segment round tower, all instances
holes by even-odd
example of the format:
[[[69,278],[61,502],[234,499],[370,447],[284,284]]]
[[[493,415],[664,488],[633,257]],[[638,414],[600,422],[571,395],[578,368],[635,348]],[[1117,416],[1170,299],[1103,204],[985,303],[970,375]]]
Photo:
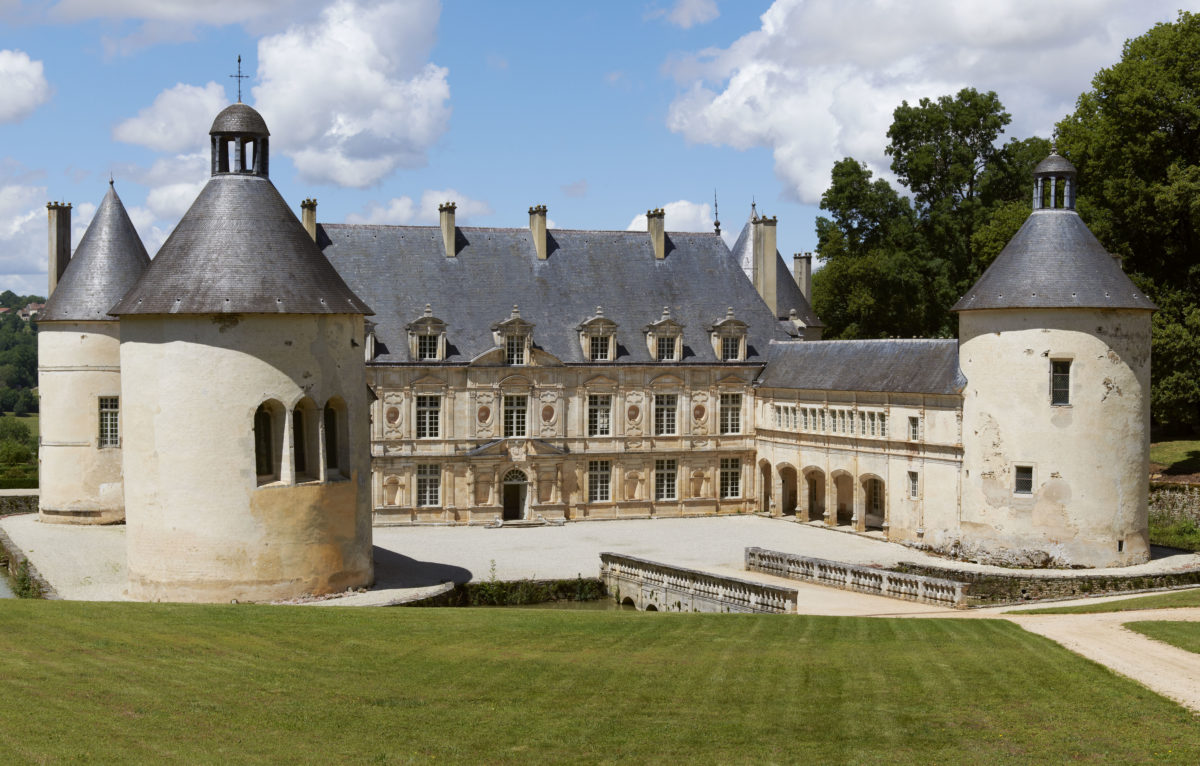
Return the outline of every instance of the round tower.
[[[110,187],[71,259],[51,265],[51,293],[38,321],[38,369],[40,405],[39,479],[40,486],[39,513],[41,521],[53,523],[103,524],[123,521],[121,394],[118,320],[106,312],[134,285],[151,261],[111,182]],[[69,224],[60,228],[55,219],[51,226],[52,262],[69,254]],[[69,213],[69,207],[50,205],[52,220]]]
[[[1034,211],[982,277],[953,308],[960,316],[960,367],[967,381],[963,406],[963,473],[960,529],[926,531],[934,545],[948,545],[957,539],[969,552],[1000,563],[1099,567],[1131,565],[1149,560],[1147,521],[1151,315],[1156,306],[1125,276],[1118,261],[1096,239],[1075,211],[1076,170],[1069,161],[1054,152],[1035,168]]]
[[[240,102],[222,110],[212,125],[212,176],[136,286],[112,310],[120,317],[129,595],[138,600],[205,601],[268,600],[327,593],[372,583],[368,442],[363,317],[371,311],[346,285],[268,179],[268,128],[259,113]]]

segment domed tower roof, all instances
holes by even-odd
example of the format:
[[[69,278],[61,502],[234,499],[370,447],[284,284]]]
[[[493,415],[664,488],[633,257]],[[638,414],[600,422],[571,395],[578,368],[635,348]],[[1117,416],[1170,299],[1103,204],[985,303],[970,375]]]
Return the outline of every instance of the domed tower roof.
[[[954,306],[953,311],[996,309],[1063,308],[1099,308],[1156,310],[1156,306],[1126,276],[1119,263],[1092,234],[1074,209],[1076,169],[1070,162],[1053,152],[1035,168],[1034,208],[1032,214],[980,278]]]
[[[145,274],[111,311],[114,315],[153,314],[267,313],[274,314],[373,314],[369,307],[347,286],[267,177],[267,126],[259,114],[240,102],[223,110],[212,125],[213,175],[161,248]]]
[[[139,279],[150,263],[147,252],[111,182],[110,187],[82,238],[62,277],[39,316],[39,321],[116,320],[106,313]]]

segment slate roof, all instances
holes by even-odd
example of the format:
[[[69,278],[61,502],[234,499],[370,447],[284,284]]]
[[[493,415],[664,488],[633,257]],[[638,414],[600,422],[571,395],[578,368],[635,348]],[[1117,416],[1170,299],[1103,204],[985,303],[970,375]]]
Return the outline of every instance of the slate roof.
[[[210,134],[236,134],[261,137],[265,137],[270,135],[265,121],[257,111],[245,104],[238,102],[225,108],[216,116],[210,130]]]
[[[776,250],[776,304],[779,317],[784,318],[788,316],[791,309],[795,308],[799,319],[808,327],[825,327],[814,311],[809,302],[804,296],[778,250]],[[744,225],[731,251],[748,279],[753,273],[753,248],[752,225],[749,221]]]
[[[1033,171],[1035,175],[1048,174],[1054,174],[1058,175],[1067,174],[1074,174],[1077,172],[1075,167],[1070,161],[1056,153],[1052,153],[1040,162]]]
[[[324,252],[352,288],[375,308],[377,362],[402,363],[411,361],[405,326],[422,315],[426,303],[432,304],[432,316],[447,322],[447,362],[464,363],[495,347],[490,326],[509,317],[515,303],[523,319],[533,323],[532,344],[568,363],[585,363],[576,328],[601,306],[605,317],[616,322],[617,364],[652,363],[642,328],[660,319],[664,305],[670,307],[672,319],[683,324],[684,358],[667,366],[717,362],[707,328],[725,317],[728,306],[748,325],[747,362],[762,363],[769,340],[788,337],[744,275],[719,236],[705,233],[667,233],[666,259],[656,260],[648,233],[553,229],[548,232],[548,259],[538,261],[528,229],[458,227],[456,257],[446,257],[439,227],[325,224],[319,227],[318,241]]]
[[[39,321],[116,320],[106,313],[137,281],[150,263],[150,258],[111,182],[109,188],[66,268],[61,279],[40,314]]]
[[[984,274],[953,307],[953,311],[992,309],[1066,308],[1098,308],[1156,310],[1155,306],[1127,277],[1116,260],[1105,249],[1074,210],[1060,208],[1035,210]]]
[[[813,390],[934,394],[951,395],[961,393],[966,383],[958,364],[958,341],[954,339],[882,339],[876,340],[804,341],[771,341],[766,366],[756,382],[760,387]]]
[[[290,314],[372,314],[370,307],[355,295],[324,256],[267,177],[241,174],[220,174],[212,177],[163,245],[141,279],[110,312],[115,315],[144,314],[277,313]]]

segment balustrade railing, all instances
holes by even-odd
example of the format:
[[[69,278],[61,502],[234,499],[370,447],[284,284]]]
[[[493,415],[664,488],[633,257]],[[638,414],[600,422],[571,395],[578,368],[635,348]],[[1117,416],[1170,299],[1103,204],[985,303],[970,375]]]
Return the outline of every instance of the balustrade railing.
[[[730,611],[776,613],[792,613],[796,612],[797,592],[793,589],[664,564],[621,554],[601,553],[601,576],[610,592],[628,592],[628,588],[636,586],[638,590],[633,599],[640,609],[652,604],[657,609],[675,610],[673,605],[679,604],[696,611]],[[642,591],[650,591],[656,600],[641,603],[646,594]],[[621,590],[622,582],[628,587]]]

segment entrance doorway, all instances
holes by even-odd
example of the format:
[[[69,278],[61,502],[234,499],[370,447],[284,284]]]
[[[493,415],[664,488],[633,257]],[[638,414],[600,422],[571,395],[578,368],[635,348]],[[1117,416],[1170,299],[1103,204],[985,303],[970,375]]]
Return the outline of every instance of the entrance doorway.
[[[788,465],[778,469],[781,483],[781,500],[782,504],[781,513],[785,516],[795,516],[797,508],[797,477],[796,470]]]
[[[514,469],[507,472],[503,478],[503,520],[520,520],[525,518],[525,511],[528,483],[525,475],[521,470]]]

